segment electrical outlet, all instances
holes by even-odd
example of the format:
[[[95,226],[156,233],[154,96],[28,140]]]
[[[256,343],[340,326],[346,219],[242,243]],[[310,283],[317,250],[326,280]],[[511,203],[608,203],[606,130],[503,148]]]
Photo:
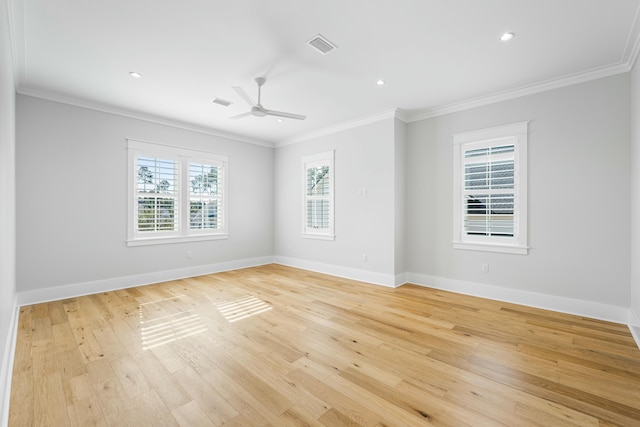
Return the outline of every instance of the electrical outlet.
[[[362,254],[362,261],[366,263],[367,261],[367,254]]]
[[[481,266],[481,271],[487,273],[489,272],[489,264],[487,263],[482,263]]]
[[[190,251],[187,251],[186,256],[187,259],[191,259],[192,257],[192,251],[188,250]]]

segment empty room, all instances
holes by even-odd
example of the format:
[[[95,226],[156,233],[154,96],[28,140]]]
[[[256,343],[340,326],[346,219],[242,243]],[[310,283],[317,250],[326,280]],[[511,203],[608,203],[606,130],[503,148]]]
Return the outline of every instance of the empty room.
[[[640,0],[486,1],[461,0],[335,1],[158,1],[0,0],[0,426],[640,426],[640,64]]]

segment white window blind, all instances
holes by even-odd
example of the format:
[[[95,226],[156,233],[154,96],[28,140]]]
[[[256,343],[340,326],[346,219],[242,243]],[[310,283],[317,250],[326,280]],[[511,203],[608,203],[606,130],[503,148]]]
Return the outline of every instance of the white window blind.
[[[128,140],[129,158],[129,230],[127,244],[131,246],[227,238],[226,201],[226,171],[228,160],[227,156],[159,144]]]
[[[329,239],[334,239],[334,177],[334,153],[332,151],[305,157],[303,159],[304,185],[304,202],[303,215],[304,229],[303,234],[305,237]]]
[[[330,224],[330,186],[329,165],[320,165],[307,168],[306,193],[307,198],[306,217],[307,228],[317,230],[325,230],[329,228]]]
[[[224,171],[220,164],[189,163],[189,179],[190,183],[189,200],[190,213],[189,222],[189,226],[191,230],[218,230],[223,228],[224,221],[222,205],[223,195]]]
[[[172,160],[139,156],[137,160],[136,170],[137,174],[137,197],[136,226],[138,231],[142,233],[153,232],[177,232],[179,219],[178,202],[178,166],[176,161]]]
[[[526,158],[527,144],[528,121],[499,127],[479,130],[454,135],[454,247],[460,249],[482,250],[523,254],[527,254],[527,162]]]
[[[477,149],[469,149],[464,152],[464,232],[468,235],[514,237],[514,190],[515,186],[514,173],[514,145],[506,145],[504,146],[488,147]]]

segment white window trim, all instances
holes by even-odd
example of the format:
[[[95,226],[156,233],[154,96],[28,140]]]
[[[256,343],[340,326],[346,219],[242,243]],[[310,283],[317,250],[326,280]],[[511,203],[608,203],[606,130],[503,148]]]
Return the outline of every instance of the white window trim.
[[[454,168],[453,187],[454,191],[453,214],[453,248],[458,249],[506,253],[528,255],[527,186],[527,165],[528,121],[456,134],[453,135],[453,154]],[[506,143],[514,143],[515,184],[514,195],[514,238],[500,238],[506,243],[501,243],[495,238],[472,237],[464,235],[463,228],[462,173],[464,160],[462,156],[463,146],[472,144],[476,146],[491,146]]]
[[[128,222],[128,231],[126,243],[128,247],[163,244],[228,239],[228,167],[229,157],[211,152],[189,149],[158,143],[127,139],[128,145],[127,212]],[[134,186],[137,181],[137,173],[135,169],[137,156],[151,156],[178,160],[179,189],[178,194],[180,212],[179,216],[180,220],[178,230],[166,233],[157,233],[153,236],[141,236],[137,230],[134,211],[137,205],[137,193]],[[182,212],[189,207],[188,173],[188,162],[219,164],[223,168],[222,208],[223,228],[212,231],[202,230],[190,230],[189,225],[189,216]]]
[[[322,240],[335,240],[335,196],[334,198],[335,190],[334,179],[335,175],[334,166],[335,150],[329,151],[303,157],[302,162],[302,228],[303,226],[302,237],[304,238]],[[320,232],[316,230],[307,228],[307,196],[306,191],[307,169],[310,167],[319,166],[321,165],[329,165],[329,188],[330,192],[329,196],[330,210],[329,216],[330,216],[329,228],[325,231]]]

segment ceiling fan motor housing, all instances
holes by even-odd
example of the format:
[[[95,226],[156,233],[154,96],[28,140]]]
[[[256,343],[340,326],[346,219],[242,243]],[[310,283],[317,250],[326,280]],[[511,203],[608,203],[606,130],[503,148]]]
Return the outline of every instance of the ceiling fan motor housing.
[[[251,109],[251,114],[254,116],[259,117],[263,117],[267,115],[263,108],[261,108],[258,106],[253,106]]]

